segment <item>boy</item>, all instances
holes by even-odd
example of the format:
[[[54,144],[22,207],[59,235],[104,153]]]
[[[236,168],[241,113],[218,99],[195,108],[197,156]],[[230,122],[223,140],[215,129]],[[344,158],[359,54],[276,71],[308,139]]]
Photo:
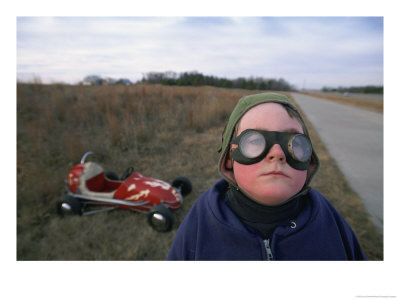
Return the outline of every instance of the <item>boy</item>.
[[[168,260],[366,260],[354,232],[343,218],[319,192],[309,187],[312,178],[319,168],[319,160],[312,146],[305,123],[293,103],[284,95],[273,93],[264,93],[243,97],[238,103],[233,111],[223,134],[219,171],[224,178],[200,196],[180,226],[168,255]]]

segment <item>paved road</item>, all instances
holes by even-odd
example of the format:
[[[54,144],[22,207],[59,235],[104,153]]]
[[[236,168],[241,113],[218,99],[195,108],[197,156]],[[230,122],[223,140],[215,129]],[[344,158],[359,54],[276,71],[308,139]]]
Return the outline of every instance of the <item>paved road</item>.
[[[330,101],[326,101],[313,97],[296,93],[292,93],[294,98],[319,134],[331,155],[334,157],[349,183],[352,187],[359,195],[371,217],[372,220],[380,230],[383,230],[383,114],[356,108]]]

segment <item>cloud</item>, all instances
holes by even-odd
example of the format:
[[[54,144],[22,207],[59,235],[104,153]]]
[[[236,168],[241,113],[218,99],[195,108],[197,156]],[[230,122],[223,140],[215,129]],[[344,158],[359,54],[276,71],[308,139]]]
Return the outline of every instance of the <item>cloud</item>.
[[[368,70],[369,78],[363,77],[366,84],[382,84],[383,70],[383,18],[285,18],[273,17],[213,18],[199,17],[195,18],[175,17],[98,18],[88,17],[56,18],[39,17],[35,18],[17,18],[17,67],[18,75],[34,73],[44,78],[57,78],[62,81],[80,80],[83,76],[94,73],[105,76],[116,74],[136,80],[141,78],[142,74],[151,71],[164,71],[171,70],[179,72],[196,70],[205,74],[231,78],[255,76],[292,78],[298,84],[304,81],[305,77],[312,78],[324,76],[325,81],[343,83],[338,76],[342,70],[349,70],[348,74],[357,74],[357,70]],[[354,82],[359,82],[358,75],[354,75]]]

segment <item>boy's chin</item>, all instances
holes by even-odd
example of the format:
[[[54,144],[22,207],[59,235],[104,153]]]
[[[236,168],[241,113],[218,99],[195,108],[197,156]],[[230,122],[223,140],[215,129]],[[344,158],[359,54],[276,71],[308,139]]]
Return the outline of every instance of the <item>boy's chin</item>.
[[[285,190],[280,190],[274,189],[276,190],[270,190],[260,191],[259,193],[251,195],[250,196],[260,203],[267,205],[279,205],[286,202],[288,200],[297,193],[288,193],[287,189]]]

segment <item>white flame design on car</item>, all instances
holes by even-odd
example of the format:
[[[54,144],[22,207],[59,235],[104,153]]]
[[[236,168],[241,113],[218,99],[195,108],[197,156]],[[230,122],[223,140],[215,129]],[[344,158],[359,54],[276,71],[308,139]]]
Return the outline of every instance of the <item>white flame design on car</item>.
[[[138,200],[142,197],[146,197],[148,196],[150,191],[147,189],[148,190],[143,190],[141,191],[137,194],[131,196],[125,199],[126,200]]]
[[[159,187],[165,190],[169,190],[171,186],[167,183],[161,180],[156,180],[152,181],[146,181],[143,183],[152,187]]]

